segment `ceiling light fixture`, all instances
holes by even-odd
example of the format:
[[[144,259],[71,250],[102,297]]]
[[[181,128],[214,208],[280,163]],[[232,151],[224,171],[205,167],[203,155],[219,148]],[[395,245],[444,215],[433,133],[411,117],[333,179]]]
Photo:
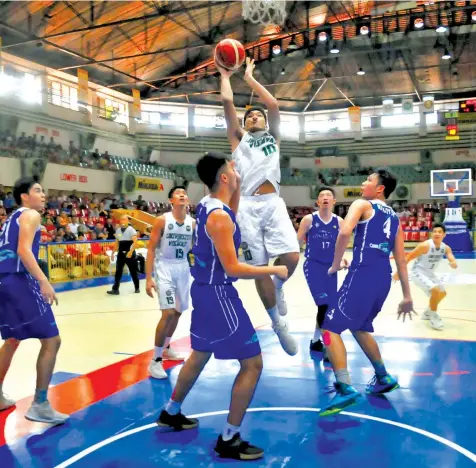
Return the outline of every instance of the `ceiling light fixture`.
[[[423,18],[416,18],[414,21],[414,28],[417,29],[422,29],[424,26],[424,22]]]
[[[338,54],[340,52],[339,48],[338,48],[336,43],[334,43],[332,48],[330,49],[330,53],[334,54]]]
[[[446,32],[447,28],[445,26],[441,25],[437,27],[436,32],[438,33],[442,33]]]
[[[365,75],[365,71],[361,68],[359,68],[359,72],[358,70],[357,75],[361,75],[359,76]]]
[[[327,33],[323,31],[319,33],[318,38],[320,42],[325,42],[327,39]]]

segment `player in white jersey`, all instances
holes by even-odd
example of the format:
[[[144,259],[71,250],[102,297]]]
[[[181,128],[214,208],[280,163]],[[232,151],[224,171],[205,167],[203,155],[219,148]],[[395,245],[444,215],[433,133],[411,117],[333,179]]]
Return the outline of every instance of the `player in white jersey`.
[[[267,108],[268,114],[260,107],[247,108],[243,121],[243,129],[239,124],[234,104],[230,78],[233,72],[218,67],[221,74],[221,94],[227,125],[228,138],[232,148],[232,156],[241,179],[241,199],[237,218],[242,237],[242,250],[246,261],[254,266],[267,265],[271,258],[277,258],[275,265],[285,265],[291,277],[299,261],[299,246],[294,228],[290,219],[283,199],[279,197],[281,175],[280,170],[280,113],[277,100],[253,77],[254,61],[247,57],[244,79]],[[282,317],[288,313],[282,287],[285,282],[277,277],[268,276],[255,280],[257,291],[273,323],[273,328],[279,339],[284,350],[291,355],[295,355],[298,349],[296,340],[289,334],[287,323]]]
[[[183,360],[180,356],[170,349],[170,341],[177,326],[180,316],[189,306],[190,289],[191,279],[188,258],[188,254],[191,249],[195,222],[187,213],[187,208],[189,201],[185,187],[177,186],[170,189],[169,198],[173,210],[158,217],[150,235],[146,265],[146,292],[152,298],[154,289],[158,294],[162,316],[156,328],[155,340],[154,357],[149,366],[150,375],[154,378],[161,379],[168,378],[162,363],[162,358],[172,360]]]
[[[415,249],[406,256],[406,263],[415,260],[410,275],[411,281],[424,291],[429,297],[429,306],[422,315],[422,320],[429,320],[431,327],[437,330],[442,330],[444,326],[443,322],[437,311],[438,306],[442,300],[446,297],[446,291],[441,281],[435,274],[436,268],[445,255],[449,261],[450,266],[457,269],[457,264],[451,248],[443,242],[446,232],[444,225],[440,224],[434,224],[432,231],[432,238],[419,244]],[[394,273],[394,280],[398,280],[398,273]]]

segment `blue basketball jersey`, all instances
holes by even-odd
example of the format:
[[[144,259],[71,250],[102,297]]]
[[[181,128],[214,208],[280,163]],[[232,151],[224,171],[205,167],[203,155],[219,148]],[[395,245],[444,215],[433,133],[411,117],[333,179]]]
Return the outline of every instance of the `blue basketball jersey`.
[[[339,231],[339,225],[338,218],[334,213],[331,219],[326,223],[321,219],[318,212],[312,213],[312,223],[307,234],[307,240],[305,253],[305,257],[310,260],[319,262],[319,263],[331,265],[333,261],[336,241]]]
[[[353,250],[353,257],[351,269],[361,266],[370,266],[382,269],[382,271],[391,271],[390,260],[390,254],[394,247],[395,240],[399,225],[399,220],[393,209],[380,200],[372,200],[371,202],[374,212],[368,220],[359,222],[355,229],[354,245]]]
[[[20,208],[12,214],[3,227],[3,229],[0,233],[0,274],[22,273],[27,271],[20,259],[17,253],[18,249],[19,235],[20,226],[19,225],[19,219],[21,215],[28,208]],[[32,246],[32,251],[36,259],[38,259],[40,244],[40,230],[39,228],[35,235]]]
[[[224,210],[230,217],[235,227],[233,238],[235,249],[237,253],[241,242],[241,236],[234,212],[226,205],[216,198],[205,198],[198,205],[196,211],[196,218],[195,241],[192,251],[194,258],[194,263],[191,269],[191,274],[197,283],[213,285],[231,283],[237,280],[237,278],[227,276],[222,266],[214,245],[206,230],[206,225],[209,215],[214,211],[218,209]]]

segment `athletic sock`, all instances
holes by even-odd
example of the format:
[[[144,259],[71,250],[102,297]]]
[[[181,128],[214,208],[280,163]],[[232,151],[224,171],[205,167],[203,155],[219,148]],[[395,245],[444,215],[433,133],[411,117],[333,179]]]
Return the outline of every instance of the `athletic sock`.
[[[222,438],[225,442],[231,440],[234,436],[236,434],[240,432],[240,426],[235,426],[228,423],[226,423],[222,433]]]
[[[314,343],[320,340],[321,336],[321,330],[317,328],[316,327],[313,338],[312,339],[312,343]]]
[[[182,404],[181,402],[175,402],[174,400],[170,399],[169,400],[165,407],[165,411],[169,414],[172,415],[176,415],[180,412]]]
[[[165,340],[164,344],[164,348],[169,348],[170,346],[171,337],[166,337]]]
[[[41,389],[37,389],[35,390],[34,401],[36,403],[41,404],[47,401],[47,389],[43,390]]]
[[[383,362],[384,361],[375,361],[377,362],[372,362],[372,364],[375,370],[375,375],[376,373],[377,377],[382,377],[386,375],[388,373]]]
[[[281,324],[282,320],[278,310],[278,308],[276,304],[275,306],[269,309],[267,309],[267,312],[271,319],[274,325],[275,324]]]
[[[346,369],[335,370],[334,372],[337,382],[342,383],[349,385],[351,385],[350,372]]]
[[[276,276],[273,277],[273,282],[275,286],[276,289],[282,289],[283,286],[286,281],[287,280],[282,280],[282,279]]]
[[[154,360],[158,360],[157,359],[162,357],[163,351],[163,347],[154,346]]]

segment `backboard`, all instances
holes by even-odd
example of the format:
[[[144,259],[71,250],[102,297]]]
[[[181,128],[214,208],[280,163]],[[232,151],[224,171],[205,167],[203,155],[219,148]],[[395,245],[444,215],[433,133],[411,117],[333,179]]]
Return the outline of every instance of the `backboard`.
[[[431,197],[451,197],[472,196],[472,170],[470,169],[458,169],[436,170],[431,170]]]

